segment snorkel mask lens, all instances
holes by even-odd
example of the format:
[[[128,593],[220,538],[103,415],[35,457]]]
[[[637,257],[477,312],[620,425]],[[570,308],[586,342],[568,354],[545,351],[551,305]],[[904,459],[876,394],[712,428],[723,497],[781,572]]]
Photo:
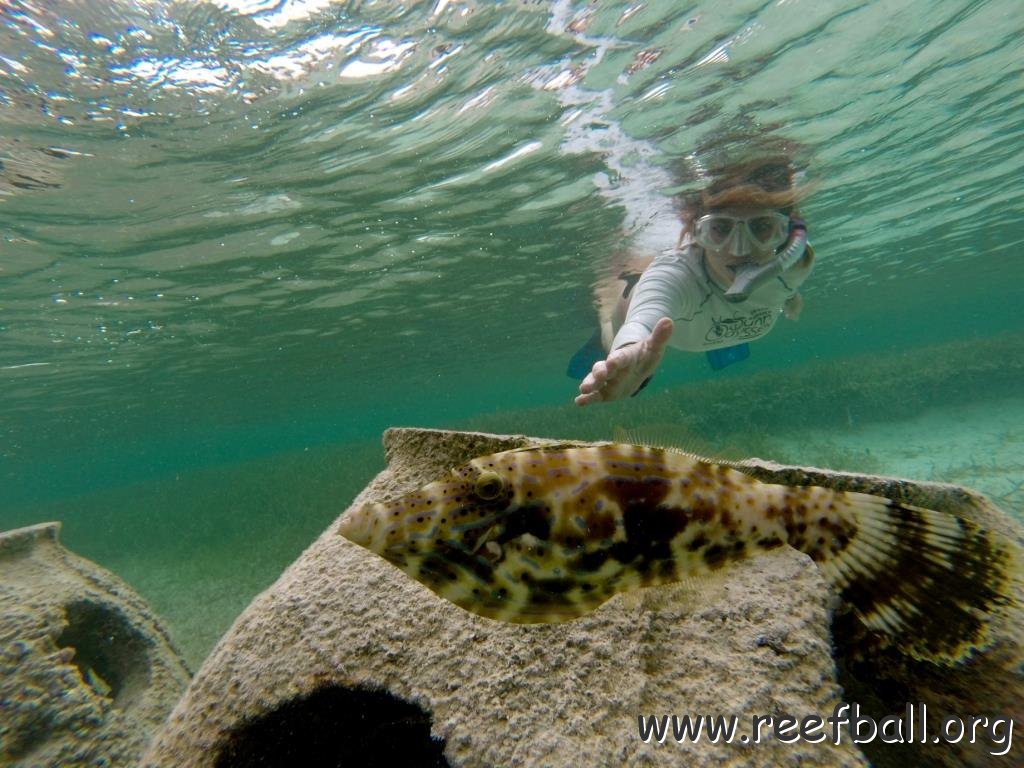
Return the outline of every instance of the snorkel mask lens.
[[[783,213],[771,212],[748,217],[738,217],[725,214],[709,214],[702,217],[696,222],[694,238],[703,247],[718,250],[727,249],[737,253],[743,250],[739,238],[746,237],[748,243],[763,249],[776,249],[787,240],[789,220]]]
[[[722,247],[728,242],[735,228],[735,220],[729,217],[721,216],[704,216],[698,226],[699,231],[702,224],[705,231],[702,233],[707,241],[717,247]]]

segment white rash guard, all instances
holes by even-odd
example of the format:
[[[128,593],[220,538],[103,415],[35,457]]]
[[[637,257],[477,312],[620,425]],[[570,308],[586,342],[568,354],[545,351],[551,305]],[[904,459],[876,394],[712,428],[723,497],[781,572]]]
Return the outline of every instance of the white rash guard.
[[[614,337],[612,349],[641,341],[649,336],[658,320],[667,316],[674,321],[675,327],[669,346],[686,351],[704,351],[736,345],[762,337],[770,331],[781,313],[785,302],[795,294],[810,272],[813,260],[812,250],[787,272],[756,289],[745,301],[735,303],[725,300],[723,291],[709,275],[704,263],[703,249],[691,242],[674,251],[660,253],[646,269],[633,289],[625,321]]]

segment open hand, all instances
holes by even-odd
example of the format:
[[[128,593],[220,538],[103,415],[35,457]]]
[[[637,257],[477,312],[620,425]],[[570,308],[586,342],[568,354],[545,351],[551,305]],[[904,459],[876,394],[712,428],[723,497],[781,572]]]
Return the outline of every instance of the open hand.
[[[612,401],[633,395],[658,367],[674,328],[673,321],[667,317],[659,319],[650,336],[640,342],[619,348],[611,352],[606,359],[594,364],[589,374],[584,378],[579,387],[580,394],[575,398],[575,404],[583,406],[602,401]]]

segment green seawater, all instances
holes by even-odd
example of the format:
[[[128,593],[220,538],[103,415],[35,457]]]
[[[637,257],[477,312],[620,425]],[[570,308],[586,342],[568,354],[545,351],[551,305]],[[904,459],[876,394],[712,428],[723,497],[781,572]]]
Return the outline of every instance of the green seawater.
[[[60,519],[65,545],[124,576],[165,619],[194,667],[255,593],[269,585],[385,465],[379,435],[388,426],[454,427],[575,438],[676,430],[683,443],[714,455],[750,456],[978,486],[1014,515],[1024,509],[1024,293],[1024,90],[1024,17],[1018,0],[912,2],[550,3],[534,2],[280,3],[233,0],[220,3],[2,4],[0,15],[0,530]],[[672,352],[646,392],[626,403],[578,410],[564,366],[594,328],[591,287],[623,240],[624,207],[600,191],[642,165],[694,168],[767,135],[793,142],[816,190],[803,207],[818,256],[799,323],[781,321],[744,362],[714,374],[702,356]],[[603,151],[574,151],[569,132],[586,119],[643,147],[620,168]]]

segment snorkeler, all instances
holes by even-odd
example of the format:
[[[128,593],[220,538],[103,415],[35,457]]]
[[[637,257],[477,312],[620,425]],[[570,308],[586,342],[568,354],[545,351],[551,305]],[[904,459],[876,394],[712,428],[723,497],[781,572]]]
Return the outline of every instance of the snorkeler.
[[[715,180],[701,192],[685,199],[681,214],[682,228],[676,247],[657,255],[638,277],[625,271],[618,275],[618,301],[599,303],[601,330],[577,354],[569,371],[582,377],[575,403],[580,406],[632,396],[643,388],[659,366],[667,345],[686,351],[706,352],[713,368],[721,368],[750,354],[746,343],[768,334],[781,313],[795,320],[803,307],[798,289],[811,271],[815,254],[807,242],[806,226],[795,210],[804,190],[797,188],[793,169],[787,159],[775,159],[744,163],[715,174]]]

